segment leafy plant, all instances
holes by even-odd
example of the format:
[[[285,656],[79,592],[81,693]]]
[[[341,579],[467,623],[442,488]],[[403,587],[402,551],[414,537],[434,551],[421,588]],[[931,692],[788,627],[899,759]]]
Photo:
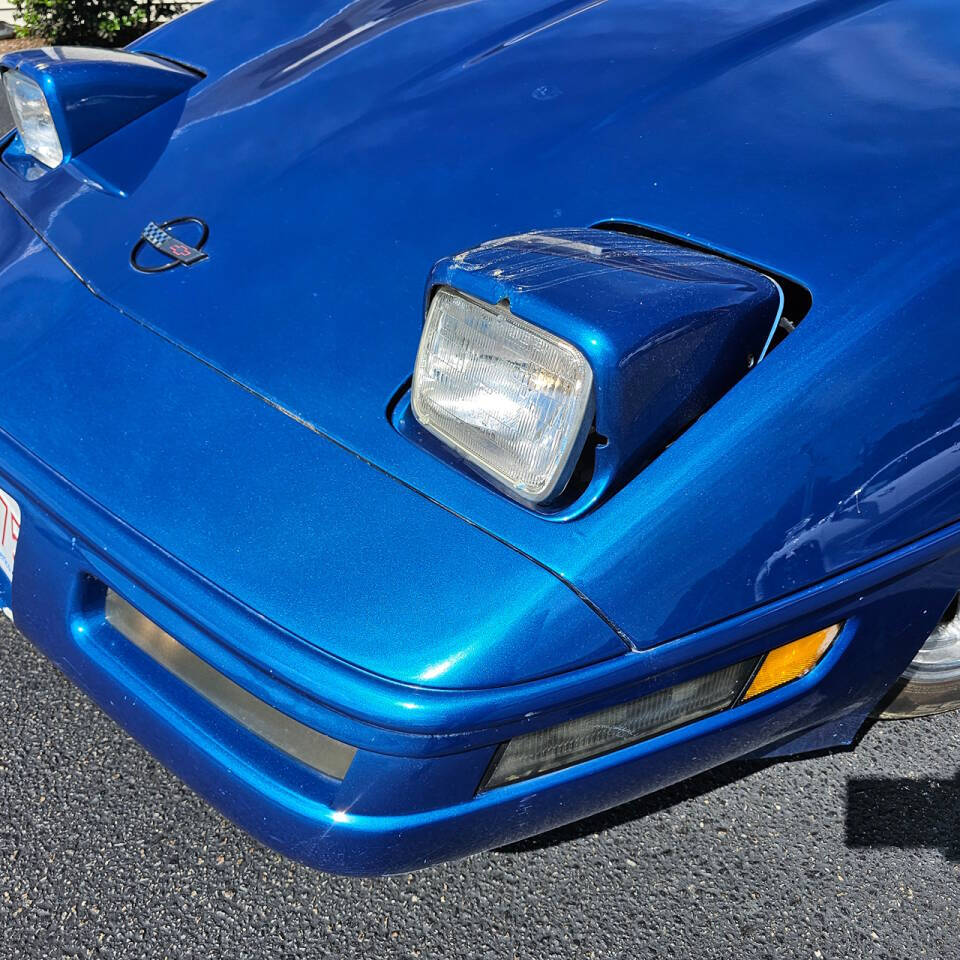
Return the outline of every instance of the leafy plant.
[[[23,25],[17,31],[22,36],[43,38],[51,43],[62,44],[123,46],[152,28],[159,22],[182,11],[182,4],[175,2],[144,2],[140,0],[15,0],[17,11]]]

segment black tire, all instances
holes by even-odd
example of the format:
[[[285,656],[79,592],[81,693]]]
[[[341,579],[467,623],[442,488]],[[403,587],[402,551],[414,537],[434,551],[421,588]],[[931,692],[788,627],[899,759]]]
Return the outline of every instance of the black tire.
[[[901,678],[880,705],[874,715],[881,719],[904,719],[949,712],[960,708],[960,680],[930,681],[923,681],[913,678]]]

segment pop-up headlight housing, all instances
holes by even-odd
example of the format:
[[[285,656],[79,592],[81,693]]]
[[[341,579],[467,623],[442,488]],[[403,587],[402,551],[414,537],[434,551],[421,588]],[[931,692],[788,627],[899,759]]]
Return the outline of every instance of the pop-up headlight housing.
[[[46,47],[5,54],[0,62],[4,86],[17,129],[18,146],[23,153],[52,168],[63,164],[146,113],[184,93],[200,78],[198,74],[176,65],[141,54],[82,47]]]
[[[413,376],[408,417],[401,406],[393,422],[432,452],[477,471],[501,490],[538,512],[562,517],[577,512],[629,479],[700,417],[764,356],[781,316],[784,299],[780,284],[759,271],[721,257],[652,238],[592,228],[532,232],[492,241],[436,263],[428,282],[424,325]]]

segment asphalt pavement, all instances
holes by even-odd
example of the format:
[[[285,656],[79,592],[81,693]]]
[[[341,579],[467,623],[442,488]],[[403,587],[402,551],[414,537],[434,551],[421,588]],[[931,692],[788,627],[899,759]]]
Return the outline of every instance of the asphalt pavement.
[[[960,955],[960,716],[875,724],[855,749],[780,763],[739,762],[550,835],[412,875],[360,880],[324,875],[276,855],[230,824],[149,756],[0,617],[0,714],[7,719],[0,754],[0,958],[304,958],[309,957],[550,958],[911,957],[955,958]]]

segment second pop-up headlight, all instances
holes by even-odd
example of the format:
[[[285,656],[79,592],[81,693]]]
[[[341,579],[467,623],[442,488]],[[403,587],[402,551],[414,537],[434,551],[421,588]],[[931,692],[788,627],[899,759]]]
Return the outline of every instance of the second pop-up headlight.
[[[58,46],[8,52],[0,58],[4,86],[20,140],[13,144],[14,152],[30,156],[51,168],[70,163],[74,158],[127,125],[186,93],[200,78],[199,74],[175,64],[135,52],[81,47]]]
[[[39,85],[18,71],[7,70],[3,77],[5,90],[13,118],[22,139],[25,152],[51,168],[58,166],[63,160],[63,151],[57,130],[45,96]]]

